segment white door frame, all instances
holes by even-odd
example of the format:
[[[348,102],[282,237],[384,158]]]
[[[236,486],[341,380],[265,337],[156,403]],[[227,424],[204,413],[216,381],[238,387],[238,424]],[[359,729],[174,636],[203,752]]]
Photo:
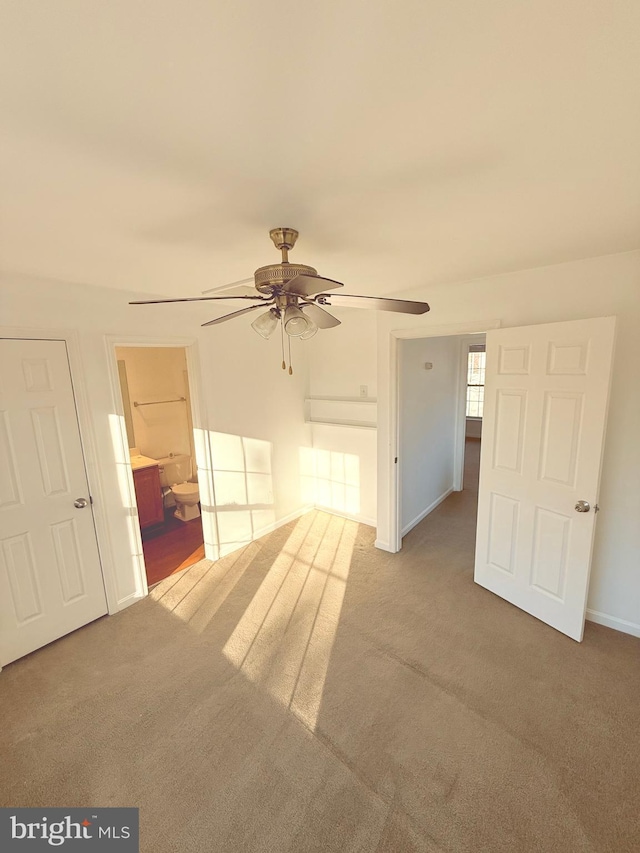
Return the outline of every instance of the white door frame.
[[[393,553],[400,551],[402,546],[401,498],[402,488],[400,465],[395,461],[399,458],[400,416],[399,396],[400,383],[399,341],[432,337],[457,336],[480,334],[501,327],[501,320],[480,321],[438,326],[397,329],[390,332],[389,345],[389,455],[388,459],[389,481],[389,517],[388,521],[389,539],[388,548],[384,547],[380,541],[376,539],[376,545]],[[378,450],[379,464],[384,464],[384,446],[379,442]],[[462,462],[457,461],[456,473],[459,480],[462,475]],[[456,427],[458,438],[462,429],[459,412]]]
[[[28,340],[61,341],[66,344],[71,380],[76,406],[81,444],[90,493],[93,498],[92,510],[99,556],[105,589],[109,615],[118,612],[121,608],[118,601],[117,584],[113,556],[110,541],[110,523],[106,512],[98,461],[97,444],[94,433],[83,370],[83,366],[78,333],[74,330],[52,330],[30,327],[0,326],[0,338],[11,338]]]
[[[205,406],[201,380],[198,340],[194,338],[170,337],[153,337],[138,335],[106,335],[105,339],[108,353],[107,359],[114,410],[121,425],[120,435],[122,456],[128,463],[126,467],[132,502],[136,503],[134,484],[128,449],[128,439],[124,422],[124,408],[118,371],[116,347],[157,348],[181,348],[185,350],[188,377],[192,419],[194,425],[202,425],[205,421]],[[141,563],[137,564],[138,576],[136,580],[145,597],[148,593],[148,587],[143,557]],[[143,554],[140,528],[137,522],[132,533],[136,536],[139,553]],[[211,543],[205,541],[205,556],[214,561],[218,555],[213,553]],[[200,489],[208,494],[213,494],[213,482],[200,484]],[[207,475],[211,478],[211,467],[208,463],[205,467]],[[208,453],[208,442],[205,447],[200,449]],[[209,510],[203,508],[203,514]]]

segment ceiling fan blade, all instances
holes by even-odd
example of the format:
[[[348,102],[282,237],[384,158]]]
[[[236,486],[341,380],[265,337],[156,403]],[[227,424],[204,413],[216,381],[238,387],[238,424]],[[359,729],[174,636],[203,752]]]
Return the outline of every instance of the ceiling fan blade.
[[[341,324],[341,321],[319,306],[313,303],[301,303],[299,307],[320,329],[331,328]]]
[[[345,286],[341,282],[317,276],[303,275],[298,275],[288,281],[283,288],[285,292],[301,296],[310,296],[319,292]]]
[[[252,277],[228,283],[229,284],[222,285],[204,290],[202,294],[225,292],[228,290],[235,289],[236,286],[249,284],[254,282],[253,275]]]
[[[415,301],[368,296],[364,296],[322,293],[315,297],[314,301],[321,305],[344,307],[363,308],[412,314],[424,314],[430,310],[428,303]]]
[[[239,296],[244,296],[253,297],[260,296],[260,294],[253,285],[245,285],[247,284],[217,290],[216,295],[220,297],[231,298]],[[268,293],[265,297],[268,298]]]
[[[218,324],[247,313],[259,308],[263,308],[263,305],[253,305],[225,315],[202,324],[203,327]],[[267,304],[271,305],[274,302],[270,300]]]
[[[188,302],[224,300],[233,299],[241,299],[258,301],[262,303],[269,301],[269,297],[262,297],[257,294],[253,296],[246,295],[232,296],[199,297],[181,298],[177,298],[154,300],[145,300],[128,302],[131,305],[139,305],[154,304]]]

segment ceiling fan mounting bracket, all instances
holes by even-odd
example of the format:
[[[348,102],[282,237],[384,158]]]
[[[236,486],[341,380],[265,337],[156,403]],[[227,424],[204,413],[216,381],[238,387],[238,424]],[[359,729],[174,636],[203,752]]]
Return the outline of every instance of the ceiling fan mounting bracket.
[[[299,235],[298,231],[294,229],[286,227],[281,227],[270,230],[270,236],[276,248],[280,250],[285,249],[288,251],[293,248]]]
[[[281,227],[270,230],[270,236],[276,248],[280,250],[282,254],[282,264],[288,263],[288,253],[294,246],[299,235],[298,231],[294,229],[286,227]]]

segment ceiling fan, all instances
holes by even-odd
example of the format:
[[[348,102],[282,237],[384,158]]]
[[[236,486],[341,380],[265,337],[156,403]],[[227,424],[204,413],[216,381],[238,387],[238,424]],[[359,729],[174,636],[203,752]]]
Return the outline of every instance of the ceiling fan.
[[[290,354],[290,342],[292,337],[306,340],[314,336],[319,329],[326,329],[340,325],[341,321],[325,310],[325,306],[366,308],[412,314],[423,314],[430,310],[429,305],[425,302],[366,296],[346,295],[326,292],[345,286],[340,282],[319,276],[313,267],[289,262],[288,253],[294,246],[299,234],[295,229],[282,227],[270,230],[270,236],[277,249],[282,253],[281,262],[261,267],[254,272],[254,287],[225,286],[214,291],[225,295],[136,301],[131,305],[224,300],[234,299],[250,301],[255,303],[207,322],[203,326],[215,325],[264,307],[269,309],[257,317],[251,325],[256,332],[266,339],[270,338],[280,324],[283,354],[282,368],[287,369],[284,357],[284,342],[286,333],[289,343],[289,374],[293,373]]]

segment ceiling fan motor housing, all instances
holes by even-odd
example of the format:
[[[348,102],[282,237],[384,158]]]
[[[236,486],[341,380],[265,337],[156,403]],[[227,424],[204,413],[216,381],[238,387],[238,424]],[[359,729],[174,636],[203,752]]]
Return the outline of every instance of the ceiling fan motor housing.
[[[307,265],[286,263],[281,263],[261,267],[255,271],[254,276],[255,286],[257,290],[263,293],[271,293],[274,286],[281,286],[296,276],[301,275],[318,276],[317,270]]]
[[[282,259],[281,263],[264,266],[256,270],[254,274],[255,287],[260,293],[271,294],[275,288],[280,287],[298,275],[318,276],[317,270],[307,265],[288,263],[288,253],[294,246],[299,235],[297,230],[287,227],[273,228],[269,233],[274,244],[282,253]]]

